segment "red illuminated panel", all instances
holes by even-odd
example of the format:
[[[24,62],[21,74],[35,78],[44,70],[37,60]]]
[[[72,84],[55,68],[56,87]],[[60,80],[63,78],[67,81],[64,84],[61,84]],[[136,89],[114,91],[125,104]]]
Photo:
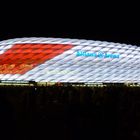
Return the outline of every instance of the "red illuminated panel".
[[[73,47],[72,45],[56,44],[15,44],[17,45],[13,45],[13,47],[9,49],[3,54],[0,55],[0,74],[23,74],[32,69],[38,65],[43,63],[46,61],[55,57],[72,48]]]

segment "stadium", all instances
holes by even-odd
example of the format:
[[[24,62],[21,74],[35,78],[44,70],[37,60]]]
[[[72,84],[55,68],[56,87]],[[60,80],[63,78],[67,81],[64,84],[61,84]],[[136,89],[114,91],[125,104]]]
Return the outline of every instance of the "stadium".
[[[52,140],[57,138],[63,140],[92,139],[102,139],[102,137],[112,140],[136,139],[140,139],[139,118],[140,114],[139,110],[140,88],[140,47],[132,45],[101,41],[78,39],[48,38],[18,38],[1,41],[0,44],[0,106],[2,137],[13,139],[27,140],[36,139],[48,139]]]

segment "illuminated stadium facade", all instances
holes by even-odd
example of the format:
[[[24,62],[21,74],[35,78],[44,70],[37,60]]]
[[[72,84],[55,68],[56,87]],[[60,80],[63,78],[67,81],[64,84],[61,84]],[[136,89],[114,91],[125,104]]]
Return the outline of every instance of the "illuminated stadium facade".
[[[87,40],[71,39],[53,38],[21,38],[17,39],[13,39],[0,42],[0,81],[24,81],[47,82],[57,82],[80,83],[133,83],[140,83],[140,47],[130,45],[108,42],[97,41]]]

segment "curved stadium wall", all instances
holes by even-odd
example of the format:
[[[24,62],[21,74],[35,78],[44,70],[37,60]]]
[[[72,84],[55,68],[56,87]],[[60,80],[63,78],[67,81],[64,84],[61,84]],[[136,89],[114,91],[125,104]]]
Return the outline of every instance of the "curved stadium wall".
[[[68,82],[72,83],[74,82],[78,83],[89,82],[118,83],[123,83],[127,82],[134,83],[140,83],[140,47],[129,45],[117,43],[97,41],[87,40],[72,39],[52,38],[18,38],[0,42],[0,80],[11,81],[11,80],[20,81],[50,82]]]

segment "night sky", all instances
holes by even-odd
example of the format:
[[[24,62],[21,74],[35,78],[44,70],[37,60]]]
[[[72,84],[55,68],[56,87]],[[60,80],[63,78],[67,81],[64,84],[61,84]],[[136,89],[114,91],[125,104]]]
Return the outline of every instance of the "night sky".
[[[57,18],[57,16],[53,17],[53,16],[50,17],[46,15],[46,16],[38,18],[37,17],[33,18],[33,19],[28,16],[27,20],[21,17],[21,18],[10,20],[11,22],[6,24],[2,22],[1,21],[0,32],[0,41],[8,39],[24,37],[55,37],[64,38],[81,39],[85,39],[96,40],[113,42],[120,43],[124,43],[129,44],[136,45],[140,46],[140,26],[139,22],[136,21],[132,22],[133,20],[132,19],[124,20],[113,18],[103,18],[99,16],[100,18],[92,16],[93,18],[87,16],[85,19],[84,15],[81,19],[81,17],[73,18],[66,16],[61,17],[60,14]]]

